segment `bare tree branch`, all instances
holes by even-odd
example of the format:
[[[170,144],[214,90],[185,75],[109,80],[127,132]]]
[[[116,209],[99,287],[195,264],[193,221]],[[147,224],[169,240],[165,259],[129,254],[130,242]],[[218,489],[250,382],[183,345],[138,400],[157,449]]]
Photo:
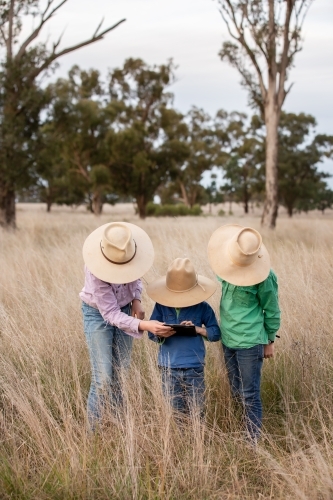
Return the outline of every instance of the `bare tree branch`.
[[[269,11],[268,30],[269,28],[268,37],[268,72],[269,76],[270,84],[269,86],[274,85],[274,95],[276,90],[276,76],[277,72],[276,55],[276,27],[274,11],[274,0],[269,0]],[[287,0],[287,2],[294,1],[292,0]]]
[[[53,61],[66,54],[74,51],[82,47],[86,46],[99,40],[103,39],[104,35],[114,29],[122,23],[126,21],[126,19],[123,19],[118,22],[105,30],[98,35],[76,45],[66,48],[61,51],[57,53],[56,50],[59,44],[59,40],[53,47],[53,50],[51,54],[44,62],[40,67],[34,69],[30,74],[28,78],[32,82],[42,71],[46,69],[51,65]]]
[[[96,36],[104,21],[104,17],[103,17],[100,23],[95,31],[93,35],[93,38]]]
[[[40,22],[36,29],[32,32],[29,36],[22,44],[16,56],[16,60],[20,59],[24,53],[26,49],[33,40],[37,38],[43,26],[55,13],[61,6],[65,4],[69,0],[63,0],[56,6],[47,14],[48,11],[54,0],[49,0],[45,9],[41,16]]]
[[[288,88],[285,92],[285,97],[288,95],[291,90],[292,86],[293,88],[294,83],[291,83]]]
[[[7,36],[6,38],[5,33],[2,26],[0,28],[0,32],[3,39],[5,45],[7,46]]]
[[[12,59],[13,36],[13,32],[14,14],[14,6],[15,0],[11,0],[10,5],[9,11],[8,26],[7,50],[7,59],[10,60]]]
[[[289,35],[289,30],[291,17],[294,4],[294,0],[287,0],[287,6],[284,25],[283,44],[283,48],[281,57],[280,70],[279,81],[277,95],[278,106],[281,108],[286,95],[284,87],[286,78],[288,61],[288,56],[290,44]]]
[[[223,9],[220,11],[223,19],[227,26],[230,36],[236,40],[242,45],[253,64],[258,76],[259,84],[262,95],[263,100],[265,100],[267,92],[263,79],[262,73],[260,67],[258,63],[255,55],[253,51],[249,46],[240,27],[238,25],[233,5],[232,5],[230,0],[225,0],[229,8],[229,12],[227,11],[229,16],[232,20],[234,26],[239,36],[234,35],[231,30],[228,22],[226,18],[223,13]]]
[[[252,22],[248,11],[248,2],[244,7],[245,11],[246,19],[249,25],[250,32],[252,36],[252,37],[259,49],[262,53],[266,60],[267,62],[268,60],[268,54],[266,50],[264,49],[263,45],[260,41],[258,32],[255,28],[255,22]]]

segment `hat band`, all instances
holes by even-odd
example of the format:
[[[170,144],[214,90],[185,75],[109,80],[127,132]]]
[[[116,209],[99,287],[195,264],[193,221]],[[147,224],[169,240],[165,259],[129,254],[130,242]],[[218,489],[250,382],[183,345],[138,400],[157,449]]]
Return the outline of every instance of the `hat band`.
[[[102,253],[106,260],[107,260],[111,263],[118,265],[123,265],[128,263],[133,260],[136,254],[137,249],[137,245],[134,239],[133,239],[135,246],[135,250],[133,256],[128,260],[124,262],[117,262],[113,261],[106,256],[103,251],[102,243],[102,239],[100,242],[100,248]]]
[[[196,274],[196,280],[195,284],[191,287],[185,290],[174,290],[170,288],[166,285],[165,285],[168,290],[174,293],[184,293],[189,291],[193,289],[197,286],[200,286],[204,292],[206,291],[204,287],[198,282],[198,274]]]

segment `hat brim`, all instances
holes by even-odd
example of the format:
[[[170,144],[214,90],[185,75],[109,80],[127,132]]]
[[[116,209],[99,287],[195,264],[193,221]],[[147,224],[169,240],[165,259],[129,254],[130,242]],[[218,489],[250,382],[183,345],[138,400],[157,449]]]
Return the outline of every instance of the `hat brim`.
[[[198,275],[198,284],[192,289],[185,292],[171,292],[166,286],[166,276],[163,276],[155,280],[148,285],[146,289],[148,296],[161,305],[180,308],[195,305],[207,299],[214,294],[218,285],[208,278]]]
[[[149,237],[145,231],[134,224],[121,222],[131,230],[132,236],[136,243],[137,247],[135,256],[131,261],[123,265],[115,264],[108,261],[103,255],[100,248],[100,243],[105,229],[110,223],[102,225],[92,232],[86,239],[83,246],[83,258],[86,265],[90,272],[95,276],[105,282],[119,284],[132,282],[140,278],[149,270],[153,263],[154,259],[154,250],[153,245]]]
[[[207,252],[210,265],[214,272],[222,279],[236,286],[251,286],[262,282],[268,277],[271,267],[269,254],[264,244],[261,245],[260,256],[250,266],[239,266],[233,263],[228,252],[228,244],[231,238],[234,236],[244,227],[237,224],[231,224],[222,226],[214,231],[208,243]]]

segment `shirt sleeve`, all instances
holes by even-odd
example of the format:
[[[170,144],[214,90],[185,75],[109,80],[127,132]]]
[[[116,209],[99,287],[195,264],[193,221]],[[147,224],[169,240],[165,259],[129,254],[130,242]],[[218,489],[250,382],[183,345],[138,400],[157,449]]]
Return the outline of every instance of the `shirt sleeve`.
[[[111,286],[105,282],[92,275],[92,280],[91,284],[93,288],[92,292],[98,309],[104,320],[122,330],[126,333],[134,337],[139,338],[143,337],[143,332],[139,331],[140,320],[122,312],[119,306],[115,295]]]
[[[258,285],[258,294],[259,302],[263,310],[264,316],[264,327],[268,335],[268,339],[274,341],[276,333],[280,326],[280,317],[281,315],[279,306],[278,295],[278,287],[277,278],[274,272],[271,270],[269,275],[267,279],[263,282]]]
[[[142,286],[142,282],[139,278],[139,280],[137,280],[136,286],[134,294],[135,294],[134,298],[140,300],[141,303]]]
[[[220,340],[221,338],[221,332],[214,312],[210,305],[208,303],[204,303],[204,308],[202,322],[204,325],[207,331],[207,340],[211,342],[215,342]]]

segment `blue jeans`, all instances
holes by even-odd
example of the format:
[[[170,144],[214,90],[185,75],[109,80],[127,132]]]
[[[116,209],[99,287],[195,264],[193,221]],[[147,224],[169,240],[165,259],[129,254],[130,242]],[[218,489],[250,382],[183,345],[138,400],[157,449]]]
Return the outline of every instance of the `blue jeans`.
[[[101,419],[103,409],[108,407],[115,412],[123,406],[122,380],[121,379],[122,371],[128,369],[130,365],[133,337],[125,333],[121,330],[105,321],[98,310],[82,302],[82,309],[84,325],[84,330],[88,347],[92,373],[87,408],[89,424],[92,430]],[[130,304],[120,309],[123,313],[130,314]]]
[[[188,415],[197,410],[202,417],[204,413],[204,405],[205,401],[204,394],[205,390],[204,373],[204,367],[188,368],[170,368],[161,366],[160,368],[161,372],[163,393],[166,398],[169,399],[174,410]]]
[[[252,348],[232,349],[223,345],[224,357],[232,394],[234,398],[242,403],[245,411],[245,417],[246,427],[250,437],[254,439],[259,437],[262,424],[262,406],[260,392],[261,371],[263,363],[264,349],[264,345],[256,345]]]

